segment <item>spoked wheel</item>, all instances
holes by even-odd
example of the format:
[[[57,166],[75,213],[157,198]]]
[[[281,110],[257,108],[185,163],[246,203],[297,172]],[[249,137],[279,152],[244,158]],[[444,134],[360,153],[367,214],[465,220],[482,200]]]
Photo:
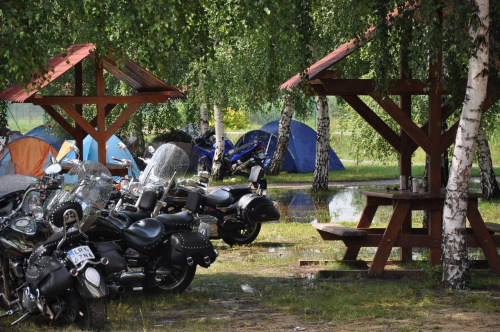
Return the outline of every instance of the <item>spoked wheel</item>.
[[[193,264],[192,266],[187,265],[183,266],[177,265],[170,267],[163,266],[156,270],[156,274],[155,281],[157,286],[149,290],[159,289],[170,294],[179,294],[183,292],[191,283],[195,275],[197,266]]]
[[[100,330],[107,324],[107,306],[105,298],[89,300],[84,298],[76,291],[73,298],[66,309],[66,313],[67,317],[75,322],[81,330]]]
[[[260,232],[261,228],[261,223],[255,223],[250,225],[246,228],[241,230],[239,235],[234,237],[222,237],[223,241],[230,245],[239,245],[250,244],[256,239]]]

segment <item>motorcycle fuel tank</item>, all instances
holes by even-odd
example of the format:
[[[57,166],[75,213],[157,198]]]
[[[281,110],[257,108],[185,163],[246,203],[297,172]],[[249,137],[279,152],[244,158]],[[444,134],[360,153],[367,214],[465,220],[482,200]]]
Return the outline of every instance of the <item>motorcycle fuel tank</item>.
[[[0,235],[0,251],[6,258],[18,258],[30,255],[36,243],[46,240],[51,234],[51,230],[49,226],[43,222],[37,221],[27,216],[14,219],[11,223],[11,225],[3,230]]]

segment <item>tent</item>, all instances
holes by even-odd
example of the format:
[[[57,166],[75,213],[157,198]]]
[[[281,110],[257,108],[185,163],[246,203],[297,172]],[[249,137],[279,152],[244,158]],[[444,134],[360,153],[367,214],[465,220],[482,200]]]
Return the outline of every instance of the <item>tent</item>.
[[[23,136],[8,143],[0,157],[0,176],[8,174],[25,174],[39,177],[43,175],[45,168],[52,163],[51,158],[57,156],[57,150],[48,142],[40,138],[29,136]]]
[[[39,138],[47,142],[52,146],[53,146],[58,152],[66,138],[61,135],[62,134],[57,134],[52,127],[48,126],[41,125],[34,128],[27,132],[24,136],[34,137]]]
[[[138,166],[129,150],[116,135],[112,135],[106,143],[106,163],[118,165],[118,162],[112,159],[112,157],[123,159],[127,159],[132,161],[133,168],[127,172],[130,175],[139,176]],[[98,153],[97,142],[88,134],[83,141],[83,152],[80,152],[80,160],[98,160]],[[63,157],[66,159],[76,159],[76,155],[73,151],[69,151],[69,144],[67,143],[63,145],[63,150],[67,147],[67,152],[59,153],[58,159],[62,158],[61,164],[65,164]],[[122,148],[118,147],[122,144]]]
[[[292,119],[290,127],[290,136],[288,150],[285,156],[283,164],[282,171],[303,173],[315,171],[316,147],[316,131],[305,124]],[[268,157],[264,163],[266,169],[274,152],[277,141],[279,121],[276,120],[265,125],[259,129],[250,131],[245,134],[237,141],[236,146],[237,147],[257,139],[263,141]],[[330,147],[330,170],[341,170],[345,169],[342,163],[333,150]]]

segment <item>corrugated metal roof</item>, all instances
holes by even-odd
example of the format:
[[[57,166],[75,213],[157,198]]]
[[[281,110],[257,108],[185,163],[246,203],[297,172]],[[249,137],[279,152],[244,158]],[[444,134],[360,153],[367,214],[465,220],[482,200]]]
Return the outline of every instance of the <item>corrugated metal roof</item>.
[[[171,91],[175,92],[178,97],[185,97],[184,94],[174,87],[164,82],[132,61],[127,61],[124,69],[118,67],[116,63],[116,59],[108,58],[103,58],[103,65],[104,69],[134,89],[139,92],[148,92]],[[48,62],[49,67],[54,69],[49,74],[45,75],[46,79],[41,85],[42,89],[75,65],[87,57],[94,57],[95,44],[77,44],[69,47],[67,52],[62,52]],[[42,81],[40,80],[33,80],[28,86],[28,90],[17,85],[9,86],[0,93],[0,99],[16,102],[23,102],[39,91],[33,89]]]
[[[307,80],[312,80],[319,74],[341,60],[361,47],[371,40],[375,34],[375,27],[373,26],[364,32],[364,38],[360,39],[355,38],[344,44],[306,69],[305,72],[307,75]],[[300,72],[282,84],[279,88],[282,89],[287,89],[297,87],[302,81]],[[387,15],[387,23],[390,27],[393,22],[389,19],[400,15],[396,8],[394,11]],[[409,5],[406,10],[412,11],[419,7],[419,2],[417,2],[412,5]]]
[[[32,80],[26,89],[17,85],[13,85],[8,87],[1,92],[0,93],[0,99],[15,102],[23,102],[36,93],[35,87],[41,84],[41,88],[45,87],[64,73],[89,55],[91,51],[95,49],[94,44],[77,44],[69,47],[66,52],[62,52],[53,58],[48,63],[48,68],[52,68],[54,70],[49,72],[49,73],[45,75],[45,80],[41,78]]]

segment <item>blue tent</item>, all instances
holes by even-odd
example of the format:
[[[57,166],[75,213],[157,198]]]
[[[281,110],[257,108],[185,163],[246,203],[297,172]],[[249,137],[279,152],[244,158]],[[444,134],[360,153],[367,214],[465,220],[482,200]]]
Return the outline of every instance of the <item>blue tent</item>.
[[[283,164],[282,171],[303,173],[315,171],[316,149],[316,134],[315,130],[300,122],[292,120],[290,127],[290,136],[288,148]],[[274,121],[265,125],[259,129],[248,132],[241,137],[236,144],[236,148],[255,139],[263,140],[268,156],[263,167],[267,167],[274,152],[277,140],[279,121]],[[345,169],[342,163],[333,150],[330,147],[330,170]]]
[[[119,143],[123,143],[116,135],[112,135],[106,143],[106,163],[111,164],[118,164],[117,161],[113,160],[112,157],[123,159],[128,159],[132,162],[133,166],[132,170],[129,170],[129,175],[139,176],[140,174],[138,170],[138,167],[133,157],[128,148],[120,149],[119,147]],[[80,158],[83,160],[98,160],[98,151],[97,142],[88,134],[83,141],[83,152],[81,152]],[[75,159],[76,157],[74,151],[69,151],[65,158],[68,159]],[[60,162],[64,164],[64,159]]]
[[[24,136],[33,137],[41,139],[53,146],[58,152],[66,138],[54,132],[53,127],[41,125],[34,128],[27,132]]]

